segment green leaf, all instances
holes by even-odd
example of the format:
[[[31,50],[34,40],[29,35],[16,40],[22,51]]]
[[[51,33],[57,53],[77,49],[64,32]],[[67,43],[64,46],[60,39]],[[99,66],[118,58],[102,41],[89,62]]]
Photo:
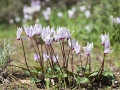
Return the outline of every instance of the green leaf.
[[[90,77],[93,77],[97,75],[98,73],[98,71],[96,71],[92,73],[88,76]]]
[[[89,80],[88,78],[82,77],[84,78],[80,78],[80,83],[83,84],[87,83]]]
[[[33,77],[29,79],[31,80],[30,81],[34,83],[36,82],[40,82],[40,79],[35,78],[37,77]]]

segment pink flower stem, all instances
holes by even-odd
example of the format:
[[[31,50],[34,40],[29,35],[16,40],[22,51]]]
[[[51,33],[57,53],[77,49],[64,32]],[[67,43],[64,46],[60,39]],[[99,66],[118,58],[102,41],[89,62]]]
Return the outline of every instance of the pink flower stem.
[[[52,56],[53,56],[52,53],[52,48],[51,50],[50,46],[48,46],[50,53],[51,62],[51,66],[54,68]]]
[[[71,67],[73,73],[74,71],[73,60],[73,51],[71,49],[71,56],[72,54],[71,63]]]
[[[68,56],[66,62],[66,68],[68,68],[68,63],[69,57],[71,50],[72,44],[70,48],[69,47]],[[71,39],[70,40],[71,42]]]
[[[37,52],[33,43],[32,38],[30,38],[35,52],[37,55]],[[40,57],[39,62],[39,63],[42,68],[41,60],[41,56],[39,52],[39,54]],[[36,41],[36,37],[34,40],[35,40],[36,45],[38,49],[38,52],[39,50],[38,45]]]
[[[46,44],[45,45],[45,50],[46,48],[47,56],[48,54],[49,56],[48,51]],[[48,60],[50,67],[52,66],[52,65],[49,59]],[[48,46],[48,48],[49,48],[49,47]]]
[[[88,56],[87,54],[87,59],[84,72],[85,73],[88,62]]]
[[[90,55],[88,56],[89,60],[89,74],[91,71],[91,60]]]
[[[66,58],[64,47],[64,38],[62,41],[63,52],[64,58],[64,62],[63,66],[65,66]]]
[[[53,48],[51,44],[50,45],[50,46],[56,59],[57,61],[57,63],[62,73],[63,73],[60,67],[60,65],[58,61],[55,53]]]
[[[31,77],[32,75],[29,68],[26,58],[24,46],[22,38],[21,37],[22,46],[24,54],[25,63],[30,74]]]
[[[71,47],[68,52],[68,57],[66,61],[66,68],[68,68],[68,64],[69,56],[71,51]]]
[[[59,41],[62,53],[63,57],[63,68],[64,66],[64,62],[65,64],[64,59],[64,55],[62,45],[60,41]]]
[[[104,70],[104,64],[105,58],[105,54],[104,52],[103,60],[100,71],[100,79],[102,75],[102,74]]]
[[[36,36],[35,38],[35,41],[38,51],[40,57],[39,62],[40,65],[42,69],[42,74],[44,80],[44,68],[43,70],[44,66],[42,63],[42,59],[38,45],[36,40]],[[31,37],[31,40],[32,44],[33,44],[32,39]],[[35,52],[36,52],[35,47],[34,48]],[[33,45],[33,46],[34,46],[35,45]],[[38,53],[36,53],[36,54],[37,54]]]
[[[80,55],[80,62],[82,68],[82,62],[81,53]]]
[[[43,58],[43,54],[42,43],[41,46],[41,61],[42,69],[43,79],[44,81],[44,65]]]

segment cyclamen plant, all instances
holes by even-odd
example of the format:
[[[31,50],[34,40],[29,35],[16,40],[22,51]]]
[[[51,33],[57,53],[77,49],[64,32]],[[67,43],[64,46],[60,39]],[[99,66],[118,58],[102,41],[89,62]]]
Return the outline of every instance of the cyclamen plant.
[[[77,73],[75,72],[74,71],[74,67],[73,63],[74,59],[73,57],[74,55],[74,51],[75,51],[77,56],[80,55],[81,67],[83,66],[82,63],[81,54],[80,49],[81,51],[81,47],[78,42],[78,41],[75,40],[75,38],[71,39],[71,36],[73,32],[71,34],[70,31],[65,27],[59,27],[55,30],[54,28],[50,28],[49,26],[45,27],[40,26],[42,25],[36,24],[35,25],[27,27],[22,28],[18,28],[17,33],[17,39],[20,40],[21,40],[24,54],[25,62],[26,65],[29,72],[32,78],[32,76],[34,76],[29,68],[27,61],[26,54],[25,52],[23,40],[21,36],[23,30],[24,32],[25,30],[26,36],[30,38],[33,45],[34,51],[34,60],[40,64],[41,72],[42,72],[41,76],[41,80],[44,80],[46,76],[45,75],[45,68],[44,63],[46,62],[50,63],[47,66],[47,68],[56,68],[55,67],[56,64],[60,69],[61,74],[62,73],[65,72],[65,73],[69,72],[68,67],[68,61],[69,63],[71,59],[71,68],[72,73]],[[99,70],[97,75],[100,74],[101,76],[104,70],[104,63],[106,54],[113,52],[113,50],[110,50],[110,44],[109,35],[107,34],[102,34],[100,37],[102,41],[101,44],[102,44],[104,48],[103,53],[104,53],[102,65],[101,64],[100,70]],[[84,71],[83,74],[86,73],[86,67],[88,64],[89,61],[89,73],[90,73],[92,69],[91,68],[91,52],[93,47],[93,43],[87,43],[87,46],[82,48],[84,50],[87,57],[87,58]],[[59,59],[57,54],[55,52],[52,43],[54,42],[59,42],[59,43],[61,50],[63,59],[62,60],[62,64],[59,63]],[[44,44],[46,51],[47,52],[43,51],[43,46],[41,43],[40,48],[38,45],[36,41],[36,38],[39,37],[44,41],[45,45]],[[69,53],[65,52],[65,46],[64,44],[66,40],[68,43],[69,48],[68,52]],[[52,69],[53,74],[57,73]],[[34,39],[36,43],[34,45],[33,40]],[[37,46],[37,50],[36,48]],[[70,57],[71,55],[71,58]],[[67,72],[66,71],[67,69]]]

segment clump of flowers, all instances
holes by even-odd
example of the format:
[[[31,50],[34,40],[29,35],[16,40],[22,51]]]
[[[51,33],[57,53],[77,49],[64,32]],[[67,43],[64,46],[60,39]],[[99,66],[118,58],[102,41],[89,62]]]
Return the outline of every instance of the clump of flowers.
[[[84,66],[82,63],[81,52],[81,47],[78,42],[75,38],[71,39],[72,34],[74,31],[71,33],[70,34],[70,30],[65,27],[58,27],[55,31],[55,28],[50,28],[49,26],[45,27],[40,26],[42,25],[37,24],[22,28],[18,28],[17,33],[17,39],[20,40],[21,40],[24,54],[25,62],[28,71],[32,78],[33,77],[34,77],[41,80],[35,81],[38,82],[42,83],[42,85],[46,78],[53,79],[56,84],[59,82],[60,83],[65,83],[65,85],[72,85],[69,83],[78,82],[79,82],[79,85],[83,85],[84,86],[88,85],[88,83],[91,83],[97,80],[101,80],[104,70],[104,66],[105,58],[106,54],[113,52],[113,50],[110,50],[110,44],[109,35],[107,34],[102,34],[100,37],[102,41],[101,45],[102,44],[104,48],[103,53],[104,53],[103,60],[102,64],[100,68],[97,72],[97,73],[92,71],[91,60],[91,52],[93,47],[93,43],[87,43],[87,46],[83,47],[83,51],[84,50],[87,57],[86,63]],[[21,38],[22,31],[25,31],[27,37],[30,39],[34,49],[34,58],[35,62],[39,63],[39,67],[34,66],[34,69],[38,71],[35,74],[35,72],[33,73],[29,67],[24,46],[24,43],[22,37]],[[74,56],[75,54],[78,56],[80,56],[80,61],[81,63],[80,68],[82,68],[83,69],[81,73],[79,72],[75,72],[74,61]],[[55,42],[53,43],[58,42],[61,49],[62,57],[62,63],[59,62],[59,57],[55,52],[55,50],[52,43]],[[44,45],[40,44],[40,47],[36,41],[37,37],[41,38],[44,43]],[[68,52],[65,51],[65,44],[66,40],[68,42],[68,46],[69,46]],[[71,62],[71,70],[68,69],[68,62]],[[76,81],[76,77],[81,78],[79,81]],[[43,51],[43,46],[45,46],[46,51]],[[89,66],[89,72],[87,72],[87,66]],[[33,41],[34,39],[36,43],[34,45]],[[44,64],[47,63],[47,65]],[[36,48],[37,46],[37,50]],[[75,53],[74,52],[75,50]],[[38,73],[39,72],[41,73]],[[41,78],[38,78],[39,77]]]

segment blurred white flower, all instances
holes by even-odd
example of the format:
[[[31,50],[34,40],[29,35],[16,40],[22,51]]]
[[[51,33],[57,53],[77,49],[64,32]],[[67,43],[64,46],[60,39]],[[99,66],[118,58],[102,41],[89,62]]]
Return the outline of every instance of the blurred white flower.
[[[70,10],[68,10],[68,14],[69,18],[72,18],[76,10],[76,8],[74,7]]]
[[[91,17],[89,16],[91,15],[89,10],[85,11],[84,13],[86,17],[87,18]]]
[[[36,19],[35,22],[38,23],[39,23],[39,19]]]
[[[15,20],[16,22],[20,22],[20,17],[16,17]]]
[[[86,6],[80,6],[79,8],[82,12],[86,10]]]
[[[60,19],[61,18],[63,17],[63,13],[62,12],[58,12],[57,15]]]
[[[45,20],[49,20],[50,19],[51,9],[50,7],[47,7],[46,10],[45,9],[42,13],[44,17]]]
[[[11,18],[9,21],[10,24],[13,24],[14,22],[13,18],[12,20]]]

